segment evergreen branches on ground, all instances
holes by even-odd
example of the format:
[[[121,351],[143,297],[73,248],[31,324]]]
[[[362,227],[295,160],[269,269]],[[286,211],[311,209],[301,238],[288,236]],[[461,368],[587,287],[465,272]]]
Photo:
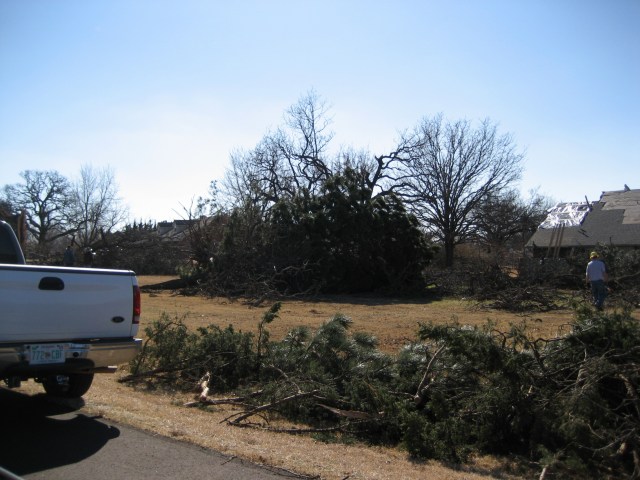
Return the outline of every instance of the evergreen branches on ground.
[[[479,329],[457,325],[421,324],[415,341],[393,356],[378,351],[376,338],[362,332],[350,333],[351,319],[338,314],[314,331],[302,327],[291,330],[281,341],[270,341],[267,326],[277,319],[280,304],[275,304],[264,315],[256,335],[211,326],[190,332],[181,320],[164,316],[147,329],[147,342],[127,379],[186,391],[198,387],[197,400],[189,405],[205,406],[223,403],[234,405],[234,411],[226,420],[233,425],[256,428],[269,428],[292,433],[312,433],[323,439],[355,440],[401,447],[416,458],[432,458],[452,462],[464,462],[475,454],[509,455],[550,475],[556,474],[566,478],[638,478],[640,471],[640,327],[629,311],[597,314],[584,304],[576,306],[576,318],[568,334],[555,338],[533,338],[524,324],[513,325],[507,332],[488,324]]]

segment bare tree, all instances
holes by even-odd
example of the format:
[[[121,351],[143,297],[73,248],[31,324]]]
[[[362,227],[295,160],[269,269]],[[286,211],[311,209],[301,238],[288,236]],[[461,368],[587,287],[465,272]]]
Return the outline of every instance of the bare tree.
[[[326,158],[328,146],[333,137],[333,133],[328,130],[331,124],[331,120],[328,116],[328,107],[315,92],[311,91],[288,110],[285,117],[286,123],[292,134],[276,136],[275,140],[281,140],[277,144],[287,162],[295,180],[300,188],[304,188],[311,191],[323,180],[331,176],[332,170]]]
[[[109,232],[116,226],[126,220],[127,214],[126,208],[122,206],[113,170],[109,167],[97,169],[90,165],[83,165],[81,169],[79,178],[73,185],[74,220],[77,226],[77,236],[76,241],[80,247],[88,247],[92,245],[99,239],[101,234]]]
[[[48,244],[75,231],[75,226],[70,222],[71,186],[68,180],[57,171],[43,171],[27,170],[20,173],[25,183],[4,186],[4,193],[7,203],[13,207],[17,212],[24,211],[26,215],[26,223],[28,231],[36,241],[40,250]]]
[[[398,162],[398,158],[397,151],[387,155],[376,156],[365,150],[356,150],[352,148],[346,148],[340,152],[336,163],[334,167],[334,174],[342,175],[348,170],[356,172],[362,183],[362,186],[370,190],[373,198],[380,196],[382,197],[391,193],[397,189],[397,185],[392,175],[394,171],[394,164]]]
[[[331,121],[328,115],[328,108],[316,93],[312,91],[303,97],[285,112],[285,125],[272,132],[267,133],[254,149],[247,151],[236,151],[231,156],[231,167],[227,172],[221,186],[226,203],[245,206],[250,205],[265,211],[281,198],[289,198],[302,192],[314,192],[333,172],[333,166],[328,157],[328,146],[333,136],[329,129]]]
[[[529,198],[522,198],[517,190],[509,190],[501,194],[488,196],[484,198],[473,212],[474,232],[475,238],[489,250],[495,252],[506,247],[523,249],[526,242],[544,219],[553,202],[550,198],[544,196],[534,191],[530,192]]]
[[[432,118],[426,118],[411,132],[404,135],[395,157],[401,160],[395,177],[403,198],[413,212],[444,246],[446,266],[452,266],[455,245],[464,240],[473,228],[472,213],[482,200],[492,195],[497,195],[520,177],[523,154],[517,152],[511,135],[498,135],[497,127],[488,120],[482,121],[478,128],[474,129],[469,121],[447,122],[439,115]]]
[[[226,206],[254,206],[264,210],[284,196],[290,197],[294,195],[296,188],[292,181],[292,177],[286,169],[281,157],[271,141],[271,137],[265,137],[254,149],[249,151],[237,150],[231,154],[231,164],[222,183],[222,197]]]

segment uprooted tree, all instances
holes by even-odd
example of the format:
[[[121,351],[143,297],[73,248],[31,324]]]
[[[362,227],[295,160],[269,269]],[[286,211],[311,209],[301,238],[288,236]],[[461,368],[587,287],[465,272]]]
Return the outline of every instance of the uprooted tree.
[[[576,321],[567,327],[567,334],[551,339],[533,338],[522,323],[503,333],[490,326],[470,329],[459,325],[421,325],[417,340],[393,356],[379,352],[375,337],[362,333],[348,334],[351,320],[339,314],[314,331],[304,328],[293,329],[280,341],[270,341],[267,326],[276,319],[280,304],[275,304],[264,316],[257,335],[211,326],[192,332],[179,320],[165,316],[147,329],[147,342],[125,381],[144,381],[185,390],[200,389],[195,401],[186,405],[232,404],[238,409],[226,418],[231,425],[276,429],[278,417],[297,422],[300,427],[283,429],[292,433],[351,436],[374,444],[403,445],[412,456],[464,462],[472,452],[516,455],[530,465],[567,478],[637,478],[640,473],[640,327],[627,311],[608,314],[596,313],[583,304],[576,308]]]
[[[219,187],[215,184],[208,198],[198,204],[208,208],[211,219],[206,225],[191,232],[191,247],[194,254],[194,268],[191,274],[208,294],[263,296],[314,292],[415,291],[422,286],[421,270],[433,256],[433,250],[428,244],[415,216],[406,211],[403,201],[382,183],[388,182],[388,160],[381,157],[374,160],[364,152],[343,151],[333,155],[329,148],[333,135],[329,128],[331,124],[325,104],[313,91],[286,111],[284,125],[269,133],[251,150],[234,152],[229,169]]]
[[[400,200],[393,194],[375,196],[364,180],[361,173],[347,167],[342,173],[331,175],[311,191],[303,190],[281,198],[266,211],[254,205],[237,206],[229,213],[220,213],[191,231],[191,249],[196,255],[193,275],[200,279],[199,285],[208,293],[231,295],[240,294],[259,296],[319,292],[344,293],[377,291],[406,293],[419,291],[423,286],[422,270],[433,256],[433,249],[426,240],[414,216],[409,214]]]

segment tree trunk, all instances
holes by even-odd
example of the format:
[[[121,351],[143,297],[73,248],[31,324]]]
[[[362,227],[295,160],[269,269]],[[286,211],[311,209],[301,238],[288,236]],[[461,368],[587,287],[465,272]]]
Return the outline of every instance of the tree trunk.
[[[444,243],[445,255],[445,267],[449,267],[453,266],[454,256],[454,251],[455,243],[453,239],[445,239]]]

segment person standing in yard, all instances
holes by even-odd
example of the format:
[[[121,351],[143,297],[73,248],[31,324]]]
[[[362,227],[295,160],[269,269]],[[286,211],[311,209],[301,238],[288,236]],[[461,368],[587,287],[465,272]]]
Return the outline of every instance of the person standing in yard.
[[[64,253],[63,258],[63,265],[66,266],[73,266],[75,261],[75,256],[72,247],[72,245],[68,245]]]
[[[586,281],[589,286],[590,283],[594,306],[599,310],[603,309],[604,302],[607,293],[605,283],[608,279],[608,274],[604,262],[600,260],[597,252],[593,251],[590,255],[590,260],[586,269]]]

